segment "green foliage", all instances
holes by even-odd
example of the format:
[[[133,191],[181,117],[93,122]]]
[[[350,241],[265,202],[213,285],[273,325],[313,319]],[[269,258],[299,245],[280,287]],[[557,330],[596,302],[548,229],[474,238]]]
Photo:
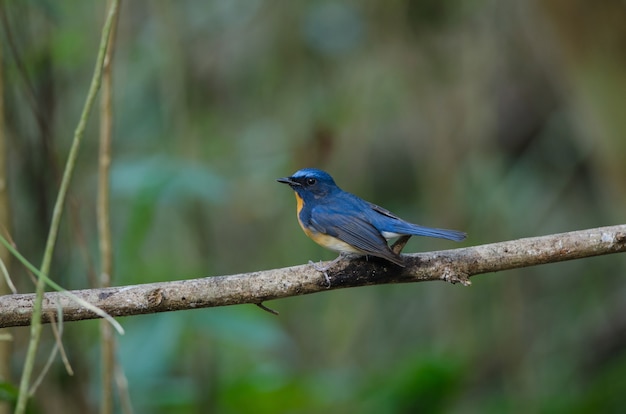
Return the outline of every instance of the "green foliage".
[[[18,388],[11,383],[3,380],[0,384],[0,400],[7,402],[13,403],[17,402]]]
[[[407,356],[396,366],[383,370],[372,377],[368,386],[362,396],[362,405],[358,412],[379,413],[443,413],[448,412],[453,401],[460,391],[460,387],[466,374],[459,364],[449,359],[454,357],[439,357],[432,355],[425,355],[420,353],[415,357]]]

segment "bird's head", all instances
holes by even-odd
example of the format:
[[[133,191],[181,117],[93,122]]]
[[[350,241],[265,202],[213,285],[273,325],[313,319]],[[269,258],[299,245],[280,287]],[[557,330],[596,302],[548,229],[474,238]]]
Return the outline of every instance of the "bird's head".
[[[298,171],[291,176],[277,179],[278,182],[287,184],[301,197],[305,200],[310,197],[318,199],[323,197],[335,191],[341,191],[332,178],[327,172],[317,169],[311,168],[306,168]]]

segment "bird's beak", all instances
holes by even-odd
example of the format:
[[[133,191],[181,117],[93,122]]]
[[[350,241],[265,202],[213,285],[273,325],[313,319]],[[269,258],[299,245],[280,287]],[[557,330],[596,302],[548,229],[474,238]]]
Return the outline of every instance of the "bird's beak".
[[[283,183],[287,184],[291,186],[300,186],[301,184],[295,181],[290,177],[285,177],[277,179],[277,182]]]

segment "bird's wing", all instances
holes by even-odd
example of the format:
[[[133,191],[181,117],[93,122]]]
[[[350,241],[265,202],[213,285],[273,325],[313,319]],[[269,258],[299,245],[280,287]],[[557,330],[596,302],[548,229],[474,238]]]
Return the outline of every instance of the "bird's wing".
[[[377,229],[366,219],[360,216],[360,212],[348,212],[324,205],[319,205],[312,209],[310,222],[317,231],[339,239],[353,246],[367,254],[384,258],[400,265],[404,265],[401,259],[391,251],[385,239]]]
[[[388,210],[384,208],[370,202],[367,202],[372,209],[378,213],[379,213],[390,218],[401,220],[403,220],[401,218],[395,215]]]

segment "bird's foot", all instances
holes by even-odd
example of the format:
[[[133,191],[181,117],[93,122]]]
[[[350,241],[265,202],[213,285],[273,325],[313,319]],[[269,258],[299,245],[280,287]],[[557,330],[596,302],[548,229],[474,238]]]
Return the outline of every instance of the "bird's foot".
[[[320,272],[324,275],[327,284],[327,288],[331,288],[331,282],[329,277],[327,271],[339,261],[344,258],[344,256],[342,252],[339,256],[326,265],[322,265],[322,260],[318,263],[309,260],[309,264],[316,270]]]
[[[309,259],[309,264],[316,270],[324,274],[328,289],[329,288],[331,287],[331,282],[329,277],[327,271],[332,265],[323,266],[321,260],[319,264],[310,260]]]

